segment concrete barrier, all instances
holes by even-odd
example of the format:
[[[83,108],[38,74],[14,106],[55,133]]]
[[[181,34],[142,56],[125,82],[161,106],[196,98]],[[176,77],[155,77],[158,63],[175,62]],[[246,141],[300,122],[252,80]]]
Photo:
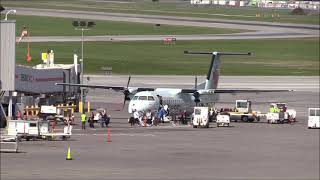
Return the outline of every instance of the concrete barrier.
[[[17,153],[18,151],[18,137],[16,136],[11,136],[1,135],[0,150],[1,154],[3,152],[10,152]]]

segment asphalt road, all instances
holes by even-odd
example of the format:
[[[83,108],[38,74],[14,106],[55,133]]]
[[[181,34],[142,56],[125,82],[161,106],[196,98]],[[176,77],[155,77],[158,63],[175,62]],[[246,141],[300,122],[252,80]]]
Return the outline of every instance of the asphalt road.
[[[1,179],[122,179],[226,179],[319,179],[319,149],[320,131],[316,129],[307,129],[307,107],[319,107],[319,77],[276,77],[271,81],[264,77],[221,77],[220,82],[220,87],[232,86],[234,88],[245,86],[263,88],[270,85],[274,88],[291,87],[297,87],[298,91],[290,93],[273,93],[224,95],[216,105],[218,107],[233,107],[235,99],[252,99],[254,109],[264,112],[268,107],[268,101],[275,100],[289,103],[289,107],[297,110],[297,123],[292,125],[286,124],[267,124],[264,119],[258,123],[250,123],[232,122],[230,128],[217,128],[215,123],[211,123],[209,129],[194,129],[190,126],[165,124],[158,127],[130,127],[127,121],[129,114],[124,111],[117,110],[121,105],[121,94],[110,91],[95,90],[89,91],[89,98],[100,97],[90,102],[94,108],[101,107],[107,108],[111,115],[111,142],[107,143],[107,128],[99,128],[82,130],[76,124],[71,141],[39,141],[21,142],[20,147],[21,153],[13,154],[1,153]],[[190,87],[189,80],[193,81],[193,76],[163,76],[137,77],[133,76],[132,85],[142,84],[160,87],[164,85],[186,86]],[[111,84],[122,85],[126,83],[127,76],[90,76],[90,83]],[[70,145],[73,161],[65,161],[68,146]]]
[[[250,30],[256,32],[250,32],[231,34],[209,35],[175,35],[174,37],[178,40],[205,40],[228,39],[254,39],[277,38],[317,37],[319,37],[319,26],[315,25],[272,23],[253,21],[231,20],[224,20],[204,18],[193,18],[152,15],[142,15],[136,14],[114,13],[81,11],[47,9],[21,8],[14,7],[17,11],[17,15],[24,15],[43,16],[72,18],[76,17],[79,19],[104,20],[133,22],[159,24],[179,25],[190,26],[209,27],[213,27]],[[153,35],[111,36],[105,35],[107,36],[86,36],[84,40],[87,41],[137,41],[141,40],[145,41],[152,40],[159,40],[172,35]],[[81,41],[81,37],[77,36],[69,37],[71,36],[53,36],[49,37],[29,37],[22,40],[26,42],[68,42]]]

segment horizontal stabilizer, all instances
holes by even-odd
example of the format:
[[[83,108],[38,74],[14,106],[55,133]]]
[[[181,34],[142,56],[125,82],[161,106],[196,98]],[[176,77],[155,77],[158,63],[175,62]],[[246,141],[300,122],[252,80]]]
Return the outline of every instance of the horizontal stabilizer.
[[[184,54],[208,54],[212,55],[212,54],[227,55],[252,55],[252,54],[251,52],[243,53],[235,53],[221,52],[196,52],[184,51]]]
[[[271,92],[291,92],[295,90],[272,90],[270,89],[266,90],[250,89],[217,89],[213,91],[215,92],[213,93],[229,93],[233,94],[234,93],[256,93]]]

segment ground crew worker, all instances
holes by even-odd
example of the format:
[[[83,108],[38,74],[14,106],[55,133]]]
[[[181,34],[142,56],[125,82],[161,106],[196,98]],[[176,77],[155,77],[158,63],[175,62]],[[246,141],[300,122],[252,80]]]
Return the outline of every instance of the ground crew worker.
[[[270,113],[274,113],[274,109],[272,105],[270,105],[269,111]]]
[[[81,115],[82,128],[84,131],[85,127],[86,119],[86,114],[84,113],[82,114]]]
[[[279,113],[280,111],[280,109],[276,106],[274,106],[274,111],[275,113]]]

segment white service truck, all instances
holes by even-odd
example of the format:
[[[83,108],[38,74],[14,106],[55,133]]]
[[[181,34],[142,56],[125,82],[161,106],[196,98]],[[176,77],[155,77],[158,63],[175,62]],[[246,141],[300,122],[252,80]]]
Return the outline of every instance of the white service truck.
[[[273,123],[271,124],[278,123],[292,123],[296,121],[296,110],[292,109],[288,109],[288,107],[286,103],[272,103],[269,105],[277,108],[278,108],[280,112],[268,112],[266,115],[266,119],[268,123]]]
[[[309,108],[308,111],[309,111],[308,114],[308,127],[309,129],[314,128],[320,128],[320,108]]]
[[[207,107],[194,107],[193,119],[192,123],[193,121],[193,128],[202,127],[209,128],[209,108]]]
[[[224,115],[218,114],[216,118],[217,127],[225,126],[229,127],[230,123],[230,116],[228,115]]]
[[[54,138],[60,137],[63,141],[71,137],[72,133],[72,127],[73,126],[69,125],[64,126],[63,132],[52,132],[49,125],[49,121],[28,120],[9,120],[8,123],[8,135],[13,136],[17,136],[21,138],[25,138],[28,142],[31,139],[35,140],[36,139],[46,139],[51,140]]]
[[[262,112],[256,111],[252,111],[251,104],[252,106],[252,102],[249,100],[236,100],[236,106],[234,111],[230,112],[229,111],[230,120],[234,120],[236,121],[240,120],[244,122],[247,122],[260,121],[260,117],[264,115],[260,113]]]

